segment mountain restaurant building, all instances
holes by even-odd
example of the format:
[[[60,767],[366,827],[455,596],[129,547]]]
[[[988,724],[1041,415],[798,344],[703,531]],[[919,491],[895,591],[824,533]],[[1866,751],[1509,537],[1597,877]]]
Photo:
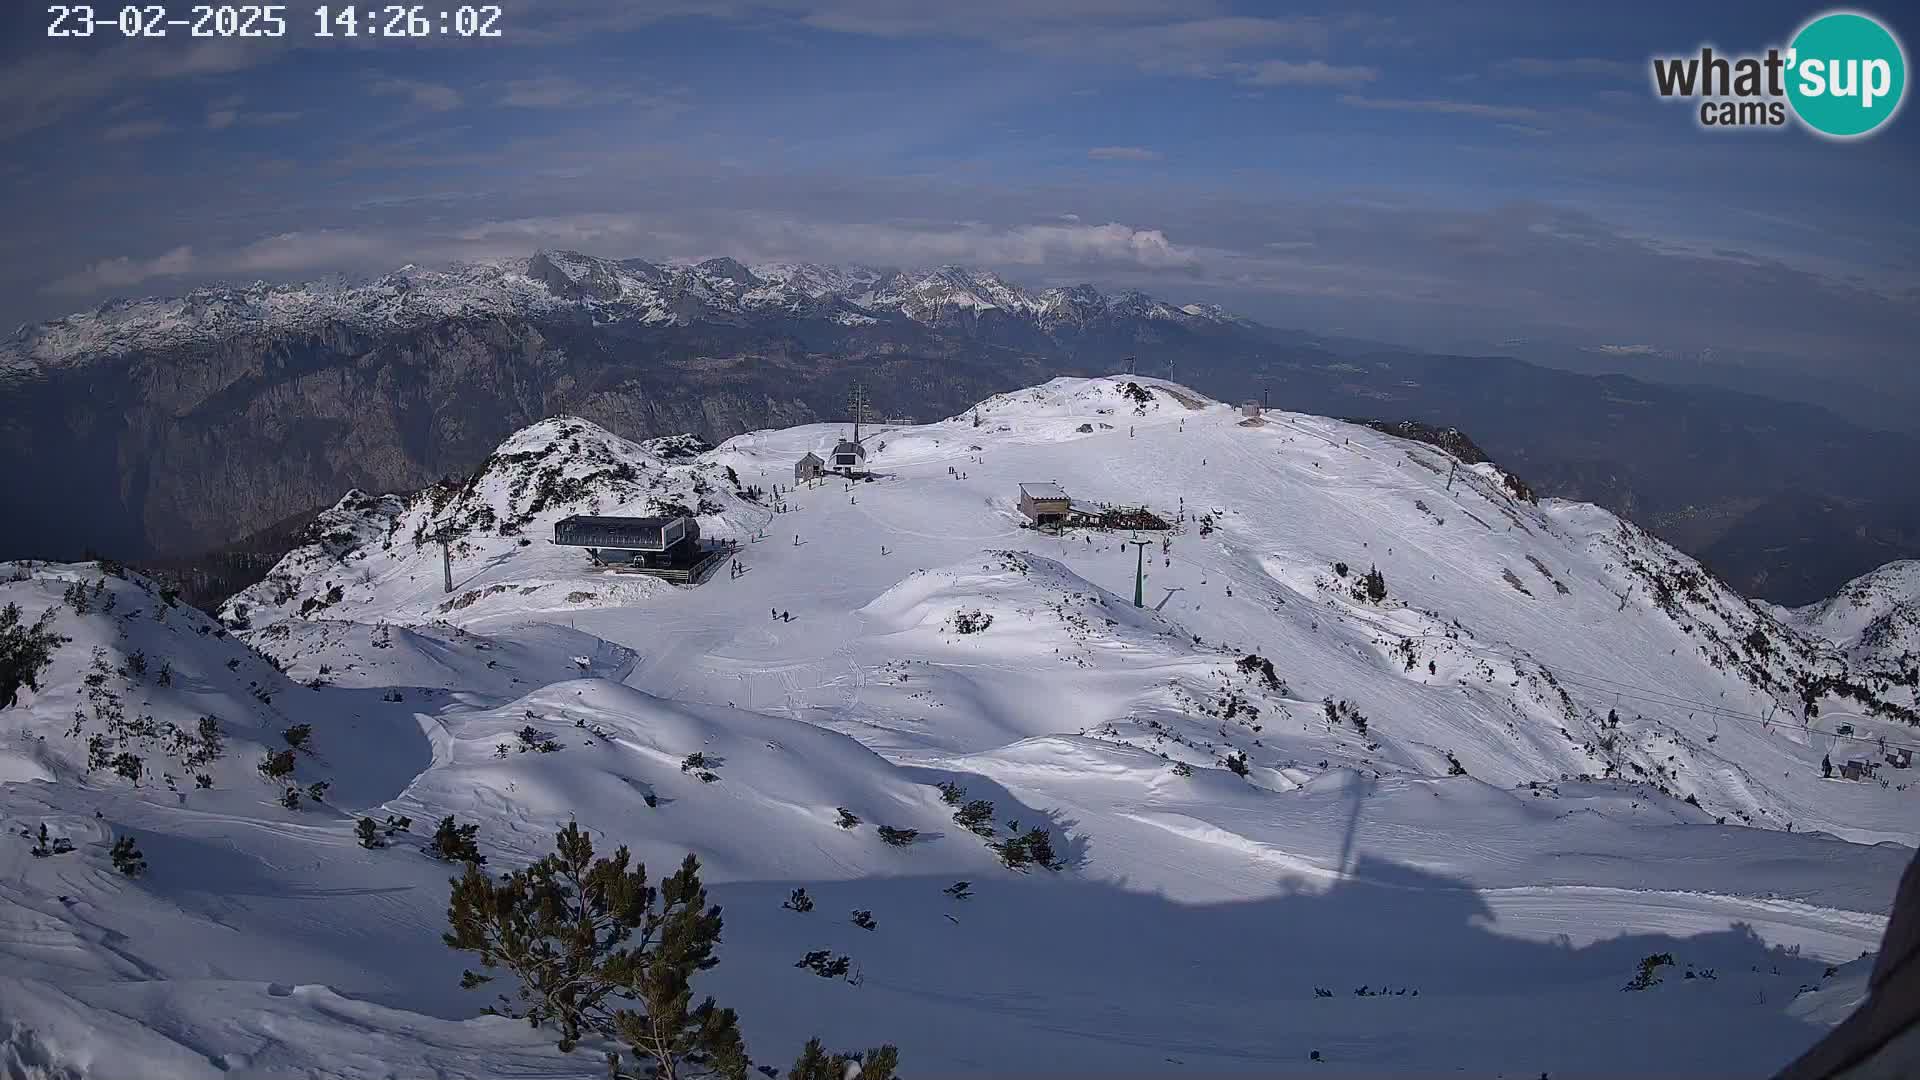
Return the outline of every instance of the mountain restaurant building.
[[[1059,484],[1050,482],[1019,484],[1019,507],[1023,514],[1037,526],[1057,526],[1065,524],[1072,509],[1071,497]]]
[[[642,567],[669,568],[698,562],[701,553],[699,525],[693,517],[682,515],[650,517],[621,517],[574,515],[556,522],[554,529],[554,544],[583,547],[595,565],[614,567]]]

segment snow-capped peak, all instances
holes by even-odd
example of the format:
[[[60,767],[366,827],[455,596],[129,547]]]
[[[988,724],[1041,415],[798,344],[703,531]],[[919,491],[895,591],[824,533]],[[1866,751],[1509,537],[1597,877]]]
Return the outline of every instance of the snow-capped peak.
[[[533,317],[583,311],[598,322],[649,326],[736,321],[763,312],[861,326],[897,317],[936,326],[987,315],[1029,321],[1042,332],[1079,328],[1100,317],[1177,322],[1234,320],[1212,304],[1180,307],[1134,292],[1109,295],[1087,284],[1033,292],[992,272],[952,265],[906,272],[804,263],[773,263],[750,267],[724,256],[690,264],[662,264],[639,259],[614,260],[551,248],[529,257],[428,269],[410,264],[371,279],[329,278],[290,284],[208,285],[174,298],[113,299],[88,311],[22,328],[0,346],[0,374],[25,375],[39,369],[182,345],[198,345],[245,335],[308,333],[329,325],[357,331],[408,330],[459,317]]]

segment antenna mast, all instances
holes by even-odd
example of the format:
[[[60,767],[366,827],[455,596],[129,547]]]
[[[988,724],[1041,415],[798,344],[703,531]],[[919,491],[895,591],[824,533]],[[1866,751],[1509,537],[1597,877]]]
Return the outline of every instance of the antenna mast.
[[[1125,373],[1129,375],[1134,374],[1136,357],[1130,356],[1124,358],[1125,368]]]

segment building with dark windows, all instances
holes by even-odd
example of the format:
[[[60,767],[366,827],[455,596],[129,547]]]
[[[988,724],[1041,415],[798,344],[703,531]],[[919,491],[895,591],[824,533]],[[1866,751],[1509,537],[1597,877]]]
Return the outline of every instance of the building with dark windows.
[[[833,448],[830,457],[834,471],[848,474],[864,471],[867,452],[863,445],[857,440],[843,439]]]
[[[584,548],[595,564],[616,567],[668,567],[697,561],[701,552],[699,525],[693,517],[684,515],[649,517],[612,517],[578,515],[559,520],[554,527],[554,544]]]

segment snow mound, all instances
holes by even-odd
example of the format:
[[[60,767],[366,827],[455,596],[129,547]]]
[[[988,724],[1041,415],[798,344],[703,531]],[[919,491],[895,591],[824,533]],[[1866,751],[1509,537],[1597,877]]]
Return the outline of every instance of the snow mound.
[[[1185,386],[1142,376],[1108,376],[1093,378],[1060,377],[1039,386],[986,399],[959,420],[969,421],[976,414],[983,420],[1004,423],[1039,420],[1088,420],[1105,418],[1110,422],[1124,423],[1130,418],[1175,415],[1217,404]]]
[[[1173,637],[1172,626],[1084,579],[1060,562],[1016,550],[985,551],[979,560],[943,569],[916,572],[859,611],[876,628],[956,647],[969,638],[973,646],[999,651],[1026,652],[1041,644],[1075,643],[1083,655],[1104,647]]]
[[[83,565],[36,566],[26,578],[0,584],[0,599],[33,614],[53,609],[55,631],[68,639],[41,678],[42,690],[23,689],[20,707],[1,713],[0,773],[128,794],[143,800],[253,811],[291,786],[327,781],[334,798],[349,802],[389,796],[425,758],[425,743],[412,716],[391,708],[330,708],[207,615],[173,601],[162,587],[135,573],[114,574]],[[282,781],[267,784],[258,769],[265,757],[290,749],[287,731],[299,725],[312,732]]]
[[[707,445],[691,434],[633,442],[579,418],[561,417],[539,422],[510,436],[467,479],[439,484],[408,496],[373,497],[354,491],[319,516],[298,544],[257,584],[232,597],[221,609],[221,618],[236,629],[259,630],[292,619],[360,619],[415,623],[446,619],[471,620],[529,610],[573,610],[641,600],[668,586],[650,578],[592,574],[581,551],[551,544],[553,523],[575,514],[630,516],[685,514],[697,517],[705,537],[736,536],[756,520],[763,492],[745,487],[731,468],[714,460]],[[455,589],[448,595],[442,543],[452,564]]]
[[[1790,623],[1846,651],[1864,654],[1878,653],[1889,658],[1920,651],[1920,560],[1893,561],[1846,584],[1832,598],[1782,614]]]

